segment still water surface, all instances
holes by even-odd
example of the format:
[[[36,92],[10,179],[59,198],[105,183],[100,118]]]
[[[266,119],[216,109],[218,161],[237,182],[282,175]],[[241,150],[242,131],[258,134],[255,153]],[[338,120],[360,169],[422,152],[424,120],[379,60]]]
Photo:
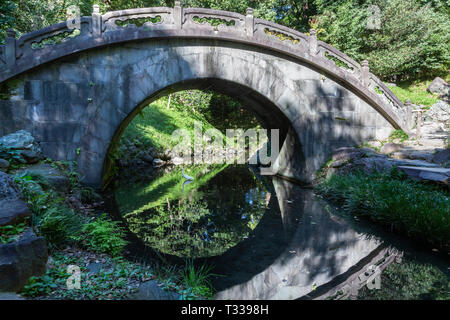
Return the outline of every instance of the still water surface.
[[[278,178],[258,175],[255,169],[242,165],[184,166],[185,173],[195,178],[192,182],[184,180],[179,166],[168,172],[162,170],[139,182],[121,181],[114,195],[122,218],[138,241],[153,251],[175,257],[205,259],[216,266],[214,272],[223,276],[213,280],[217,299],[294,299],[299,298],[332,281],[351,268],[397,240],[367,223],[350,221],[326,202],[314,195],[312,191]],[[406,243],[395,244],[403,249],[411,250]],[[445,262],[432,258],[443,270]]]

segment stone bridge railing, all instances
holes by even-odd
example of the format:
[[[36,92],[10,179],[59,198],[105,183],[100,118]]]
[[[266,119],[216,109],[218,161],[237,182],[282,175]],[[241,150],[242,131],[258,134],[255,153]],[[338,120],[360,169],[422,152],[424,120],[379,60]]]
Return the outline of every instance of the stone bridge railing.
[[[8,30],[5,45],[0,47],[0,83],[41,64],[78,52],[102,46],[141,39],[178,37],[183,38],[210,38],[252,44],[280,52],[299,59],[329,75],[337,81],[343,83],[355,91],[366,100],[396,128],[409,132],[411,115],[410,108],[405,107],[401,102],[376,76],[369,72],[368,62],[364,61],[360,64],[333,47],[317,39],[314,29],[309,36],[286,27],[253,17],[253,9],[248,9],[245,15],[231,12],[198,8],[182,8],[179,1],[175,1],[175,8],[157,7],[133,9],[109,12],[101,16],[98,5],[94,5],[92,16],[80,18],[80,29],[72,29],[68,23],[63,22],[24,35],[17,39],[14,30]]]

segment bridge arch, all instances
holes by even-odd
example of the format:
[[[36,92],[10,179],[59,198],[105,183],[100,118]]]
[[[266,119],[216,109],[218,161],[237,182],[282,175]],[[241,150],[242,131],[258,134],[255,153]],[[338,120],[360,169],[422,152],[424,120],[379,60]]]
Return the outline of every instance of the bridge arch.
[[[285,164],[279,167],[280,174],[309,182],[322,162],[326,160],[333,148],[376,138],[384,138],[395,128],[408,131],[408,113],[401,103],[380,80],[370,73],[366,64],[360,65],[335,49],[317,39],[263,20],[255,19],[249,9],[246,16],[222,11],[190,8],[184,9],[177,5],[173,8],[153,8],[124,10],[100,15],[95,8],[92,17],[82,17],[80,35],[63,39],[60,44],[48,45],[46,40],[71,31],[62,23],[25,35],[16,40],[10,31],[6,46],[0,47],[0,83],[14,78],[18,84],[9,100],[0,100],[0,136],[19,129],[30,130],[41,143],[45,154],[56,159],[78,161],[80,171],[86,183],[99,186],[108,148],[136,113],[149,102],[169,92],[188,88],[213,89],[237,98],[256,114],[265,127],[284,129],[285,139],[281,155]],[[205,22],[199,23],[200,18],[218,18],[228,22],[215,27]],[[130,24],[137,18],[150,20],[141,26]]]

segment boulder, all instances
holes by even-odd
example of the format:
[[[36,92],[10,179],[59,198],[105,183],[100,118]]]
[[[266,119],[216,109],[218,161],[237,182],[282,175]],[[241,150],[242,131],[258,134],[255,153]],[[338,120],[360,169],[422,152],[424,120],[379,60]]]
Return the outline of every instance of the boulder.
[[[20,155],[17,160],[22,163],[34,163],[38,161],[41,157],[41,150],[38,143],[35,140],[29,131],[21,130],[14,133],[4,136],[0,138],[0,145],[9,149],[18,150]]]
[[[17,186],[12,177],[7,174],[3,172],[0,172],[0,200],[18,199],[21,198],[21,194]]]
[[[0,138],[0,145],[3,145],[4,147],[16,150],[32,150],[35,145],[35,140],[33,136],[29,132],[24,130],[21,130],[14,133],[4,136]]]
[[[426,119],[427,119],[434,124],[434,132],[444,131],[449,126],[450,122],[450,106],[445,102],[441,100],[434,104],[430,108],[425,114]]]
[[[357,149],[358,148],[350,147],[343,147],[337,149],[333,151],[332,158],[333,161],[341,160],[350,161],[352,160],[361,158],[364,154]]]
[[[50,165],[51,164],[41,163],[43,164],[38,164],[25,168],[18,170],[15,174],[21,174],[26,173],[34,175],[39,175],[43,177],[48,183],[52,187],[59,191],[66,192],[70,189],[70,181],[68,177],[60,170]]]
[[[407,174],[411,178],[415,180],[424,181],[429,181],[438,182],[443,184],[448,185],[448,181],[450,176],[450,169],[440,168],[419,167],[411,166],[399,166],[398,168]]]
[[[13,243],[0,245],[0,291],[7,292],[18,292],[27,284],[28,280],[31,276],[39,276],[45,273],[48,254],[45,239],[35,235],[31,228],[27,228],[21,236],[19,240]]]
[[[394,143],[386,143],[381,147],[380,152],[384,154],[390,154],[398,151],[402,149],[403,147],[402,145]]]
[[[427,88],[426,90],[431,93],[446,97],[450,96],[450,85],[443,80],[442,78],[438,77],[436,77]]]
[[[180,296],[178,293],[164,290],[156,280],[152,280],[142,283],[139,287],[138,292],[134,294],[132,298],[136,300],[179,300]]]
[[[432,160],[433,162],[441,165],[445,165],[449,163],[450,161],[450,149],[445,149],[443,150],[438,152],[433,155]]]
[[[388,172],[392,169],[393,165],[387,158],[377,157],[371,157],[369,158],[362,158],[354,161],[352,165],[352,170],[359,170],[369,174],[373,172]]]
[[[0,226],[3,226],[19,222],[27,217],[30,217],[32,214],[28,207],[26,203],[21,200],[17,199],[6,199],[4,200],[0,200]]]

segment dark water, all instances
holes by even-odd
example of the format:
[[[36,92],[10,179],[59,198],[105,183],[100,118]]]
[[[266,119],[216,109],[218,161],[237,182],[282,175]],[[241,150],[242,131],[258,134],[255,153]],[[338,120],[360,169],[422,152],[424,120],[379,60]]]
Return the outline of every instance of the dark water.
[[[195,177],[194,181],[190,183],[183,178],[180,167],[168,172],[161,171],[138,182],[121,181],[114,194],[123,220],[139,242],[150,250],[179,258],[198,258],[216,266],[214,272],[223,275],[214,280],[217,299],[296,299],[332,282],[349,270],[388,245],[394,245],[401,250],[414,251],[408,242],[387,233],[370,224],[346,218],[335,208],[314,195],[312,191],[278,178],[259,176],[255,170],[245,166],[199,166],[185,167],[186,174]],[[444,259],[424,253],[424,259],[445,271],[448,265]]]

